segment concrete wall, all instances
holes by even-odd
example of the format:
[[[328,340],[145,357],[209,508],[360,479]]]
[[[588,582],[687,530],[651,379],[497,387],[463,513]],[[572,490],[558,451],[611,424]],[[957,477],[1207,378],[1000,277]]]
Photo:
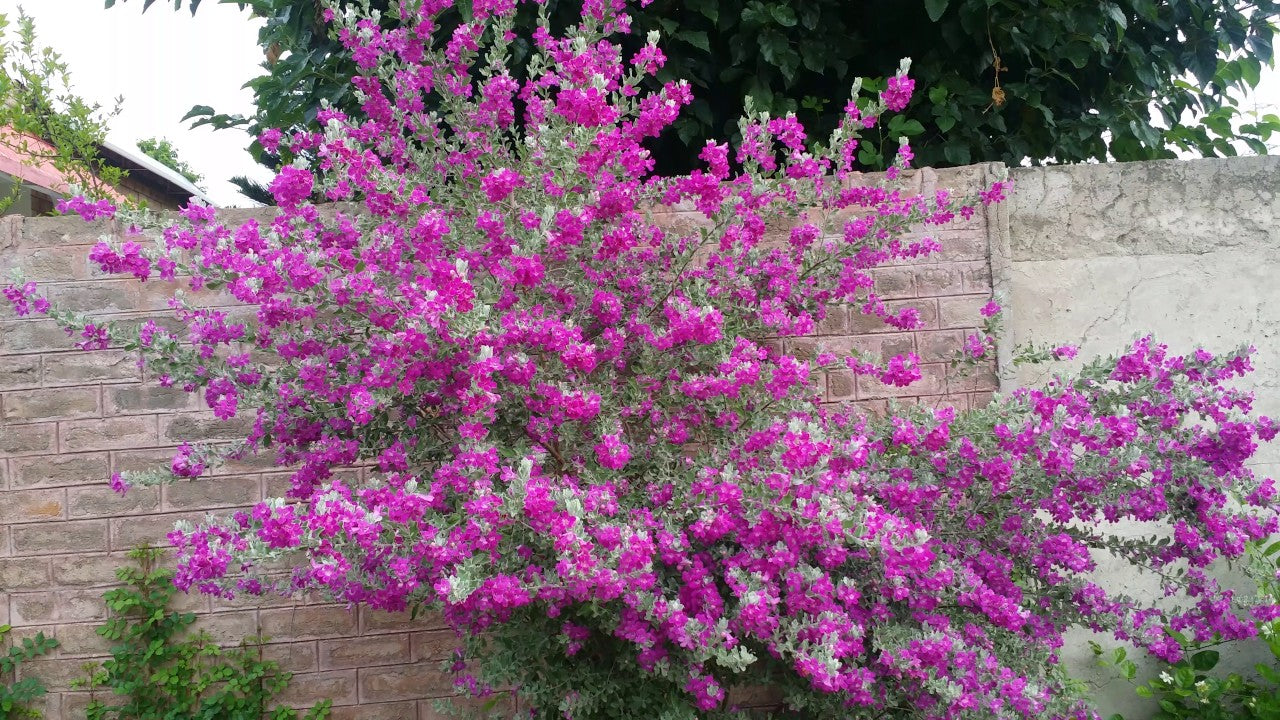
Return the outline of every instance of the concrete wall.
[[[14,625],[14,639],[40,631],[57,637],[64,646],[50,657],[26,665],[22,671],[42,678],[53,690],[40,708],[48,718],[83,718],[88,695],[69,689],[85,662],[102,656],[107,645],[92,632],[106,614],[100,598],[129,549],[145,542],[160,544],[177,519],[199,520],[206,512],[224,513],[282,493],[288,473],[280,468],[249,464],[230,465],[210,480],[114,494],[105,485],[112,472],[164,465],[180,441],[232,437],[245,431],[243,420],[220,424],[195,397],[155,387],[136,367],[135,359],[118,349],[80,353],[48,319],[17,318],[7,307],[0,309],[0,623]],[[188,595],[181,605],[201,614],[200,625],[228,644],[258,633],[273,637],[267,653],[295,675],[285,700],[301,707],[331,697],[339,719],[432,720],[438,716],[430,699],[451,694],[450,680],[437,670],[454,638],[434,620],[286,600],[222,602]],[[921,263],[878,270],[877,290],[892,303],[918,306],[926,327],[913,333],[891,332],[855,312],[836,307],[821,330],[822,341],[834,348],[855,346],[886,357],[911,349],[923,356],[925,380],[910,389],[888,388],[837,374],[822,380],[828,401],[852,401],[872,410],[883,408],[886,396],[963,407],[985,403],[996,384],[993,371],[962,378],[949,377],[943,361],[979,323],[978,309],[991,297],[988,217],[982,212],[972,219],[939,235],[946,252]],[[0,276],[19,266],[63,307],[93,312],[124,323],[164,318],[169,286],[101,276],[87,261],[88,251],[101,234],[116,232],[112,225],[86,226],[76,218],[0,219]],[[973,190],[986,179],[987,167],[937,172],[926,170],[908,175],[907,190],[931,192],[936,186]],[[673,227],[696,220],[691,214],[671,212],[662,219]],[[819,338],[790,340],[797,352],[813,351]],[[255,212],[237,211],[229,214],[241,221]],[[211,295],[205,301],[229,304]]]
[[[1280,417],[1280,186],[1280,157],[1259,157],[1016,169],[1010,172],[1016,186],[1011,200],[1001,206],[993,224],[992,264],[997,291],[1004,294],[1009,312],[1002,357],[1023,342],[1078,343],[1082,358],[1118,352],[1135,337],[1150,333],[1179,353],[1201,347],[1217,351],[1256,344],[1255,371],[1248,383],[1257,393],[1257,412]],[[1144,717],[1137,708],[1150,709],[1108,671],[1099,671],[1085,647],[1068,648],[1076,674],[1097,682],[1099,702],[1131,719]],[[1154,581],[1104,564],[1105,580],[1156,596]],[[1224,665],[1246,670],[1267,655],[1261,648],[1234,647],[1224,654]],[[1003,386],[1039,382],[1058,369],[1041,366],[1001,373]],[[1280,445],[1263,446],[1256,465],[1259,473],[1274,475],[1280,467]]]

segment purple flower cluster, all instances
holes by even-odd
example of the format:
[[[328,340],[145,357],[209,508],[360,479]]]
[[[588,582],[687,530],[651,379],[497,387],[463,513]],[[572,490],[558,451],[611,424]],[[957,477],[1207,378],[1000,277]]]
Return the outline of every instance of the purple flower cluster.
[[[280,208],[272,221],[224,225],[213,209],[191,206],[158,233],[159,251],[100,246],[93,257],[105,271],[222,288],[252,311],[252,320],[174,300],[185,335],[144,325],[135,343],[160,381],[200,393],[218,418],[252,415],[252,431],[234,447],[182,446],[170,474],[195,479],[221,458],[269,448],[292,473],[289,496],[170,536],[180,551],[179,586],[216,594],[321,591],[338,601],[388,610],[439,608],[464,638],[499,644],[528,662],[489,664],[485,653],[458,661],[459,687],[478,692],[497,682],[513,684],[537,717],[590,717],[591,688],[539,673],[554,639],[564,662],[588,667],[607,646],[637,670],[635,682],[672,683],[676,702],[701,712],[728,709],[729,688],[769,676],[793,706],[847,714],[909,713],[922,718],[1087,716],[1054,669],[1067,628],[1092,626],[1173,660],[1178,651],[1169,629],[1200,637],[1249,635],[1248,608],[1204,570],[1276,530],[1273,483],[1255,478],[1245,463],[1278,429],[1229,383],[1249,370],[1247,354],[1174,356],[1150,339],[1045,389],[1020,391],[989,408],[967,412],[905,408],[879,419],[817,402],[818,366],[765,339],[810,334],[834,304],[849,305],[898,329],[918,326],[914,310],[893,310],[872,292],[874,268],[936,253],[938,242],[905,233],[944,225],[1004,196],[1000,182],[972,198],[922,197],[854,180],[851,164],[859,133],[909,101],[914,83],[896,75],[879,100],[853,104],[824,150],[814,150],[794,116],[746,118],[738,150],[710,143],[701,155],[707,167],[680,178],[655,178],[644,142],[670,126],[692,94],[683,82],[643,90],[665,59],[652,38],[630,57],[607,35],[629,27],[619,2],[592,0],[564,38],[543,26],[533,39],[535,72],[519,83],[489,43],[509,43],[513,1],[474,2],[475,17],[434,42],[445,0],[400,3],[401,23],[387,29],[369,18],[328,16],[358,67],[364,118],[324,112],[325,131],[268,131],[262,143],[316,160],[314,168],[284,167],[270,186]],[[1092,575],[1099,552],[1163,573],[1171,600],[1154,608],[1096,584]],[[881,362],[824,354],[818,362],[903,387],[920,380],[919,358],[908,354]],[[1133,540],[1114,531],[1120,520],[1172,528],[1171,540]],[[29,285],[4,290],[19,312],[47,309]],[[654,214],[659,205],[689,208],[689,226],[674,226]],[[970,357],[990,358],[993,338],[980,333],[965,344]],[[94,343],[111,333],[54,313]],[[289,576],[274,574],[281,556],[293,559]],[[351,202],[337,209],[314,206],[316,198]],[[368,483],[341,470],[368,467]],[[88,218],[104,210],[69,203]]]

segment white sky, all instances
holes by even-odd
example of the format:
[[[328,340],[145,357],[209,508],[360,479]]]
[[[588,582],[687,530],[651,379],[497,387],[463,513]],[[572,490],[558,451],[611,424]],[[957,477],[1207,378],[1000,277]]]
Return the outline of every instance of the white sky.
[[[0,11],[15,19],[19,5],[33,18],[39,43],[60,53],[68,65],[76,94],[109,108],[117,95],[124,98],[121,114],[110,123],[109,140],[122,147],[133,148],[137,141],[148,137],[167,137],[176,147],[181,158],[206,178],[202,184],[215,203],[222,205],[250,205],[227,180],[234,175],[247,175],[261,181],[270,179],[270,173],[256,164],[247,151],[248,134],[235,130],[189,129],[189,123],[180,120],[193,105],[210,105],[220,112],[248,114],[252,108],[252,93],[239,87],[258,74],[263,55],[256,42],[258,24],[234,6],[205,0],[194,19],[187,10],[174,13],[171,0],[159,0],[143,15],[140,0],[123,1],[106,11],[101,0],[0,0]]]
[[[210,105],[220,112],[247,114],[251,109],[252,94],[239,86],[259,74],[262,55],[256,44],[257,25],[246,12],[214,0],[205,0],[194,18],[187,11],[173,12],[171,0],[158,0],[145,15],[141,13],[141,0],[121,0],[116,8],[104,10],[102,0],[0,0],[0,11],[13,17],[20,5],[34,18],[40,42],[60,52],[69,66],[76,93],[109,107],[116,96],[124,96],[123,112],[111,123],[110,140],[127,148],[146,137],[165,137],[172,141],[183,159],[205,177],[205,190],[216,203],[229,206],[249,204],[226,179],[234,175],[247,175],[261,181],[270,179],[270,174],[254,162],[245,149],[248,135],[234,130],[214,131],[206,127],[193,130],[179,120],[194,104]],[[1271,112],[1280,112],[1280,73],[1266,69],[1262,85],[1252,102]],[[1280,139],[1273,138],[1271,146],[1280,152]]]

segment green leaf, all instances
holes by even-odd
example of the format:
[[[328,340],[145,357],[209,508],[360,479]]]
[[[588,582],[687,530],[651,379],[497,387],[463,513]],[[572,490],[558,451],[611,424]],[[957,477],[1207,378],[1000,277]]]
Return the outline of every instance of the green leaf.
[[[1128,28],[1128,18],[1120,7],[1113,3],[1106,3],[1104,6],[1106,13],[1114,20],[1121,30]]]
[[[1143,685],[1135,688],[1136,694],[1144,698],[1152,698],[1154,695],[1154,691],[1148,686]]]
[[[710,20],[714,23],[718,24],[719,18],[719,13],[718,2],[715,0],[688,0],[689,6]]]
[[[1218,651],[1206,650],[1193,654],[1190,659],[1192,667],[1198,671],[1207,671],[1213,669],[1218,663],[1219,659],[1219,655]]]
[[[966,145],[960,144],[947,144],[944,149],[944,156],[947,161],[955,165],[965,165],[970,164],[971,160],[970,148]]]
[[[794,27],[798,21],[797,17],[792,9],[789,5],[779,4],[770,5],[770,13],[775,21],[780,25],[784,27]]]
[[[675,37],[705,52],[710,52],[710,45],[707,33],[704,31],[680,31]]]
[[[933,22],[938,22],[945,12],[949,0],[925,0],[925,8],[929,18]]]
[[[912,119],[903,123],[899,131],[902,134],[908,136],[913,136],[921,134],[924,132],[924,127],[919,121]]]

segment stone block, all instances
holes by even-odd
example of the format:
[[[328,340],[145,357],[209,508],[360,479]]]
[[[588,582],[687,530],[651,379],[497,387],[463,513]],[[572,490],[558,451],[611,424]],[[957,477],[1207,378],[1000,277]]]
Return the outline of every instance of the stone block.
[[[68,513],[71,518],[79,518],[118,517],[151,513],[159,507],[160,489],[153,487],[133,487],[122,495],[114,491],[108,485],[102,484],[68,489]]]
[[[409,634],[384,634],[371,636],[318,641],[319,667],[324,670],[369,667],[373,666],[405,664],[412,661]]]
[[[0,425],[0,457],[11,456],[32,455],[51,452],[55,450],[56,427],[55,423],[41,423],[37,424],[13,425]]]
[[[277,704],[290,707],[303,708],[311,707],[321,699],[330,699],[335,706],[354,705],[358,702],[357,677],[357,670],[326,671],[324,672],[294,674],[287,688],[275,698]]]
[[[92,452],[17,458],[11,459],[12,486],[16,488],[38,486],[66,486],[106,482],[110,476],[108,456],[105,452]]]
[[[56,386],[118,381],[137,381],[141,374],[137,366],[137,359],[135,355],[118,350],[100,350],[96,351],[77,351],[48,355],[44,357],[43,376],[45,385]]]
[[[104,520],[72,520],[13,526],[12,531],[12,545],[15,556],[47,555],[86,552],[104,552],[107,548],[107,539],[108,523]]]
[[[25,489],[0,492],[0,523],[15,525],[30,523],[39,523],[66,518],[66,502],[65,491],[61,489]]]
[[[51,389],[30,389],[17,392],[6,392],[3,397],[3,422],[26,422],[82,418],[91,417],[100,415],[99,398],[100,392],[98,387],[74,387]]]
[[[178,388],[155,385],[136,385],[107,386],[104,390],[104,413],[108,415],[119,415],[198,410],[201,405],[200,399],[194,394],[185,392]]]
[[[358,631],[357,613],[342,606],[328,605],[320,606],[300,605],[288,608],[272,608],[259,611],[260,625],[265,636],[281,640],[298,640],[354,636]]]
[[[163,488],[164,508],[171,511],[240,507],[257,503],[261,498],[261,480],[256,474],[246,476],[227,476],[175,482]]]
[[[976,328],[982,325],[983,319],[979,310],[990,301],[989,295],[964,295],[959,296],[939,298],[939,321],[941,329],[958,328]]]
[[[916,382],[904,387],[886,385],[874,377],[862,376],[857,378],[859,399],[906,398],[915,396],[941,394],[946,392],[945,366],[937,364],[922,364],[921,369],[922,378]]]
[[[42,558],[2,558],[0,562],[0,587],[9,592],[48,590],[50,583],[50,565],[49,560]]]
[[[157,437],[157,424],[155,416],[131,416],[88,420],[68,421],[60,424],[61,448],[63,452],[77,452],[99,450],[111,450],[135,447],[152,447],[158,444]]]
[[[41,377],[41,357],[37,355],[0,356],[0,391],[6,391],[33,388],[39,386]]]
[[[418,663],[410,665],[364,668],[359,669],[359,695],[362,702],[380,702],[412,700],[453,695],[455,691],[451,675],[439,669],[437,663]]]

